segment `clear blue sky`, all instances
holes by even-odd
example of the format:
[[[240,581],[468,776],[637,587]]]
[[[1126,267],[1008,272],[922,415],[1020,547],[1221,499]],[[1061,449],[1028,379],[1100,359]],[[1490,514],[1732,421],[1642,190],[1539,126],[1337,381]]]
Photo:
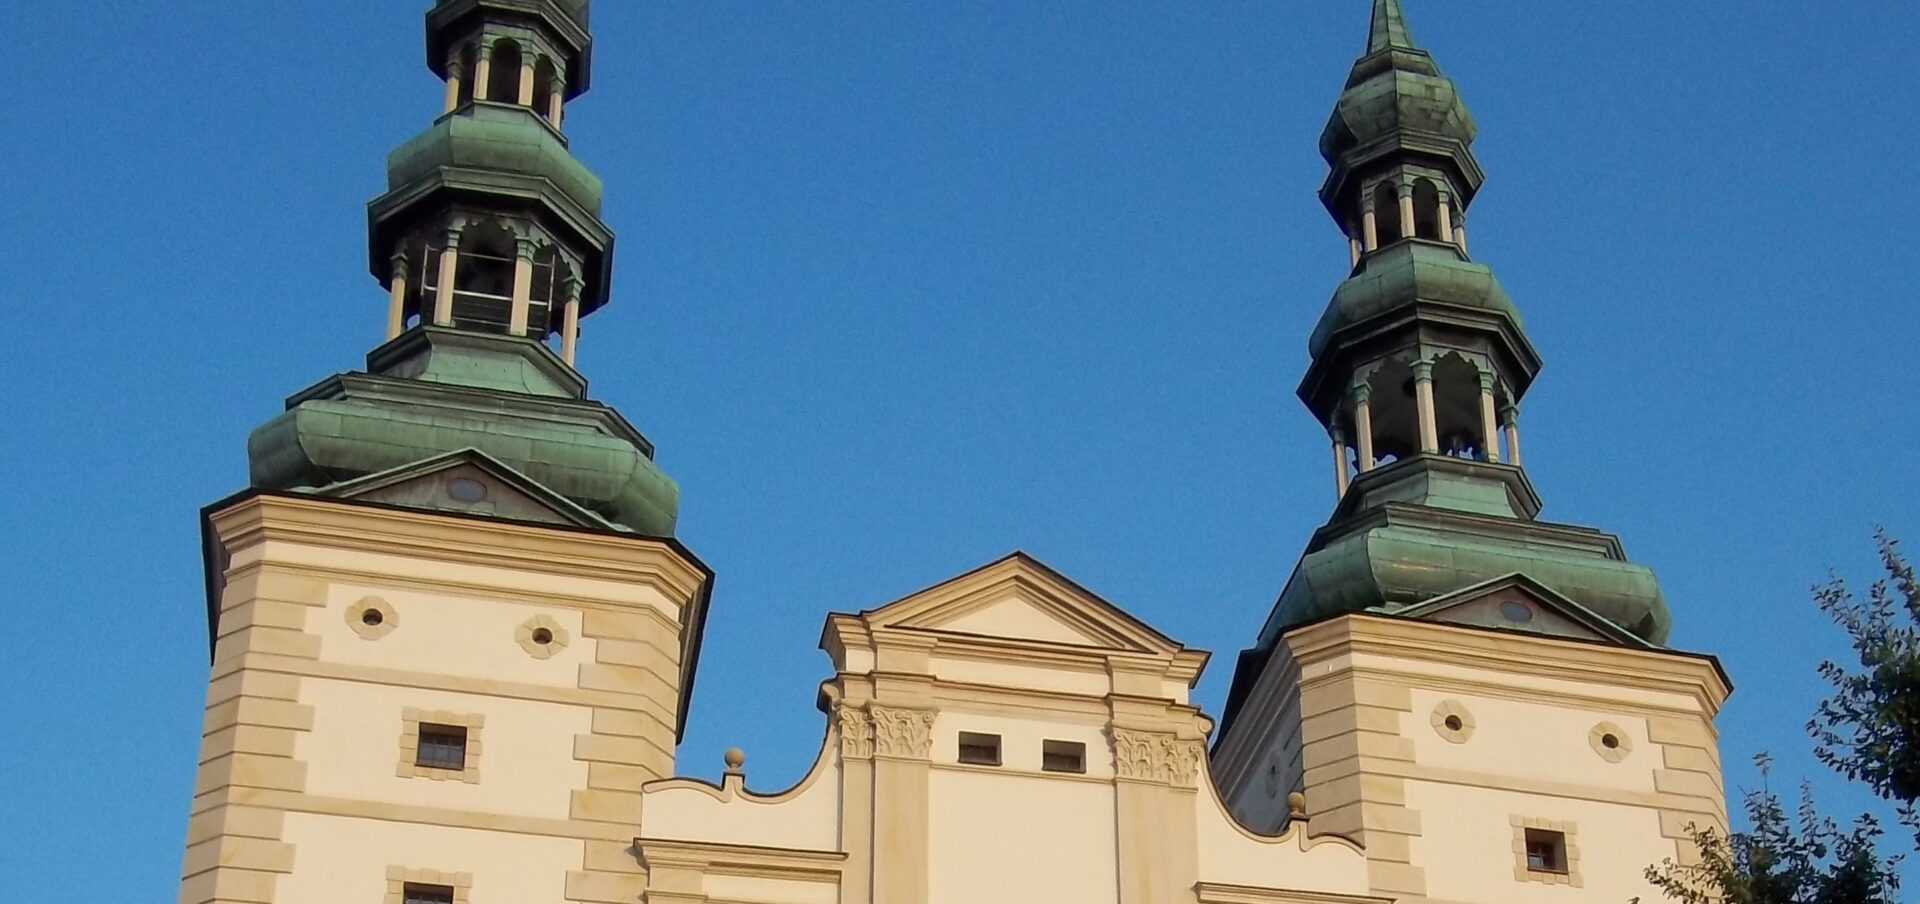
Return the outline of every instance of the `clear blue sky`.
[[[1325,170],[1314,144],[1365,30],[1366,2],[601,2],[594,92],[569,112],[576,150],[607,182],[607,217],[620,234],[614,303],[587,322],[581,361],[595,391],[648,432],[683,491],[682,538],[719,573],[682,770],[712,775],[726,746],[745,747],[752,785],[777,788],[799,777],[822,731],[811,701],[828,663],[814,647],[826,612],[870,608],[1021,547],[1188,644],[1216,652],[1198,695],[1216,714],[1233,664],[1332,501],[1324,436],[1293,397],[1311,325],[1344,271],[1347,252],[1313,195]],[[1810,759],[1801,727],[1821,692],[1814,664],[1843,647],[1805,593],[1833,567],[1868,580],[1874,523],[1920,541],[1912,452],[1916,444],[1914,180],[1901,164],[1920,145],[1909,68],[1920,5],[1892,0],[1720,3],[1406,0],[1413,26],[1478,115],[1488,185],[1472,212],[1473,245],[1518,301],[1547,364],[1523,417],[1528,468],[1552,518],[1613,529],[1663,579],[1681,647],[1718,653],[1741,687],[1721,722],[1731,787],[1752,786],[1746,755],[1772,749],[1784,781],[1815,775],[1834,810],[1858,808]],[[0,505],[12,645],[0,671],[0,874],[22,901],[165,900],[175,891],[207,661],[196,510],[245,485],[244,436],[295,390],[359,362],[380,337],[385,299],[366,272],[363,202],[381,189],[383,155],[436,114],[441,88],[422,66],[419,0],[327,1],[0,3],[9,86],[0,116],[6,222],[0,256],[13,332],[0,363],[8,393]]]

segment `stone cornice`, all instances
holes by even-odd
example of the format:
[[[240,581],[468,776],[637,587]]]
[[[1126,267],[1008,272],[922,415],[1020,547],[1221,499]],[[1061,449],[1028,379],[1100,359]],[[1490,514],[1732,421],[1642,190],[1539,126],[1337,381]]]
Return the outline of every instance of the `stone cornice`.
[[[290,494],[256,492],[208,513],[219,539],[230,549],[266,542],[283,542],[370,553],[650,586],[681,605],[693,599],[710,576],[704,566],[669,541],[603,532],[521,524],[486,518],[472,518]]]
[[[1348,614],[1296,629],[1286,634],[1286,643],[1304,673],[1312,674],[1313,666],[1344,655],[1364,654],[1571,682],[1600,687],[1612,686],[1691,696],[1708,717],[1716,713],[1733,690],[1716,658],[1672,651],[1646,650],[1363,614]]]

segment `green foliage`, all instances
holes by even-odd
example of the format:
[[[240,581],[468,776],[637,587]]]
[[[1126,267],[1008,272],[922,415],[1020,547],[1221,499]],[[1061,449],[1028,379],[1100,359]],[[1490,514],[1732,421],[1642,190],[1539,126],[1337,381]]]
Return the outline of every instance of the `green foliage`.
[[[1899,820],[1913,831],[1920,847],[1920,631],[1920,579],[1897,545],[1882,529],[1874,535],[1885,576],[1873,583],[1863,601],[1840,576],[1813,590],[1814,600],[1847,634],[1859,664],[1856,670],[1828,660],[1817,670],[1834,688],[1808,725],[1820,761],[1898,807]],[[1883,829],[1870,814],[1861,815],[1847,831],[1819,813],[1805,785],[1793,814],[1765,785],[1742,799],[1750,830],[1729,835],[1707,827],[1689,831],[1701,855],[1699,863],[1682,865],[1670,860],[1646,871],[1646,879],[1671,899],[1686,904],[1891,904],[1898,888],[1897,857],[1884,861],[1876,851]],[[1763,754],[1756,758],[1764,779],[1771,761]]]
[[[1857,672],[1827,660],[1818,671],[1834,685],[1834,695],[1822,703],[1808,728],[1817,742],[1816,757],[1851,780],[1859,781],[1880,797],[1898,804],[1901,821],[1914,830],[1920,844],[1920,819],[1916,819],[1915,802],[1920,796],[1920,586],[1911,563],[1899,552],[1898,543],[1879,530],[1875,536],[1885,577],[1873,583],[1864,602],[1856,598],[1844,580],[1836,576],[1830,583],[1815,590],[1815,601],[1848,633],[1860,664]]]
[[[1845,832],[1832,820],[1818,815],[1810,790],[1803,786],[1797,810],[1790,815],[1778,796],[1764,786],[1744,796],[1744,807],[1751,829],[1727,836],[1711,828],[1694,828],[1690,833],[1702,856],[1698,864],[1680,865],[1671,860],[1647,870],[1646,879],[1673,901],[1696,904],[1894,904],[1899,881],[1892,862],[1882,862],[1875,850],[1882,829],[1870,815],[1864,815]],[[1756,757],[1764,778],[1770,764],[1764,754]]]

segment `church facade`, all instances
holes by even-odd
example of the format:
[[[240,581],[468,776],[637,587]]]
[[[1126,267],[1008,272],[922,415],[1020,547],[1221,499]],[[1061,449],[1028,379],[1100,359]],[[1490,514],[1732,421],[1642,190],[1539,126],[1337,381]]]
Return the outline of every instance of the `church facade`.
[[[674,757],[699,656],[712,572],[672,535],[680,499],[642,431],[588,393],[574,362],[581,321],[609,302],[613,233],[600,216],[601,182],[569,153],[565,107],[591,87],[589,0],[439,0],[426,15],[428,66],[445,83],[443,114],[389,157],[387,190],[369,204],[370,271],[387,292],[387,339],[355,370],[302,389],[248,438],[249,488],[203,510],[211,671],[179,898],[182,904],[503,904],[528,901],[675,904],[1530,904],[1658,899],[1641,874],[1650,863],[1693,859],[1687,827],[1727,825],[1713,717],[1732,688],[1715,659],[1666,647],[1671,618],[1655,578],[1604,531],[1546,521],[1521,461],[1519,410],[1540,365],[1514,303],[1467,249],[1467,213],[1484,177],[1471,149],[1477,127],[1451,82],[1411,37],[1399,0],[1375,0],[1366,42],[1319,143],[1331,170],[1320,197],[1348,241],[1351,269],[1314,330],[1299,397],[1327,431],[1337,502],[1234,669],[1225,711],[1208,715],[1189,697],[1210,659],[1019,553],[867,611],[825,616],[818,755],[792,789],[751,788],[736,750],[719,785],[675,776]]]

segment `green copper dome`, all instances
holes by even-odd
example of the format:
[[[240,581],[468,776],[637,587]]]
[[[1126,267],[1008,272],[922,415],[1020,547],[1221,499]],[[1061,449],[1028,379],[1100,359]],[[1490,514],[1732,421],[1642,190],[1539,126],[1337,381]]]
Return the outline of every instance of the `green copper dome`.
[[[1355,62],[1334,113],[1320,140],[1321,155],[1331,164],[1337,164],[1345,153],[1379,142],[1431,141],[1458,142],[1463,148],[1475,139],[1476,125],[1451,81],[1442,75],[1430,54],[1414,45],[1398,0],[1375,3],[1367,53]]]
[[[598,177],[571,155],[553,130],[540,122],[532,111],[512,106],[478,103],[442,119],[392,152],[388,159],[388,189],[396,190],[445,168],[504,172],[545,178],[585,210],[597,216],[601,208],[602,184]]]
[[[507,336],[426,327],[413,329],[369,354],[367,371],[334,376],[289,398],[286,412],[255,429],[248,442],[251,482],[255,487],[313,492],[465,448],[478,450],[604,519],[611,528],[652,536],[672,536],[678,511],[678,487],[652,460],[653,446],[614,409],[586,398],[584,381],[541,344]]]
[[[1468,260],[1454,245],[1410,239],[1387,247],[1364,257],[1361,270],[1339,286],[1309,340],[1309,352],[1317,359],[1326,350],[1334,335],[1341,330],[1421,301],[1492,311],[1510,320],[1516,332],[1523,326],[1520,313],[1487,266]]]

